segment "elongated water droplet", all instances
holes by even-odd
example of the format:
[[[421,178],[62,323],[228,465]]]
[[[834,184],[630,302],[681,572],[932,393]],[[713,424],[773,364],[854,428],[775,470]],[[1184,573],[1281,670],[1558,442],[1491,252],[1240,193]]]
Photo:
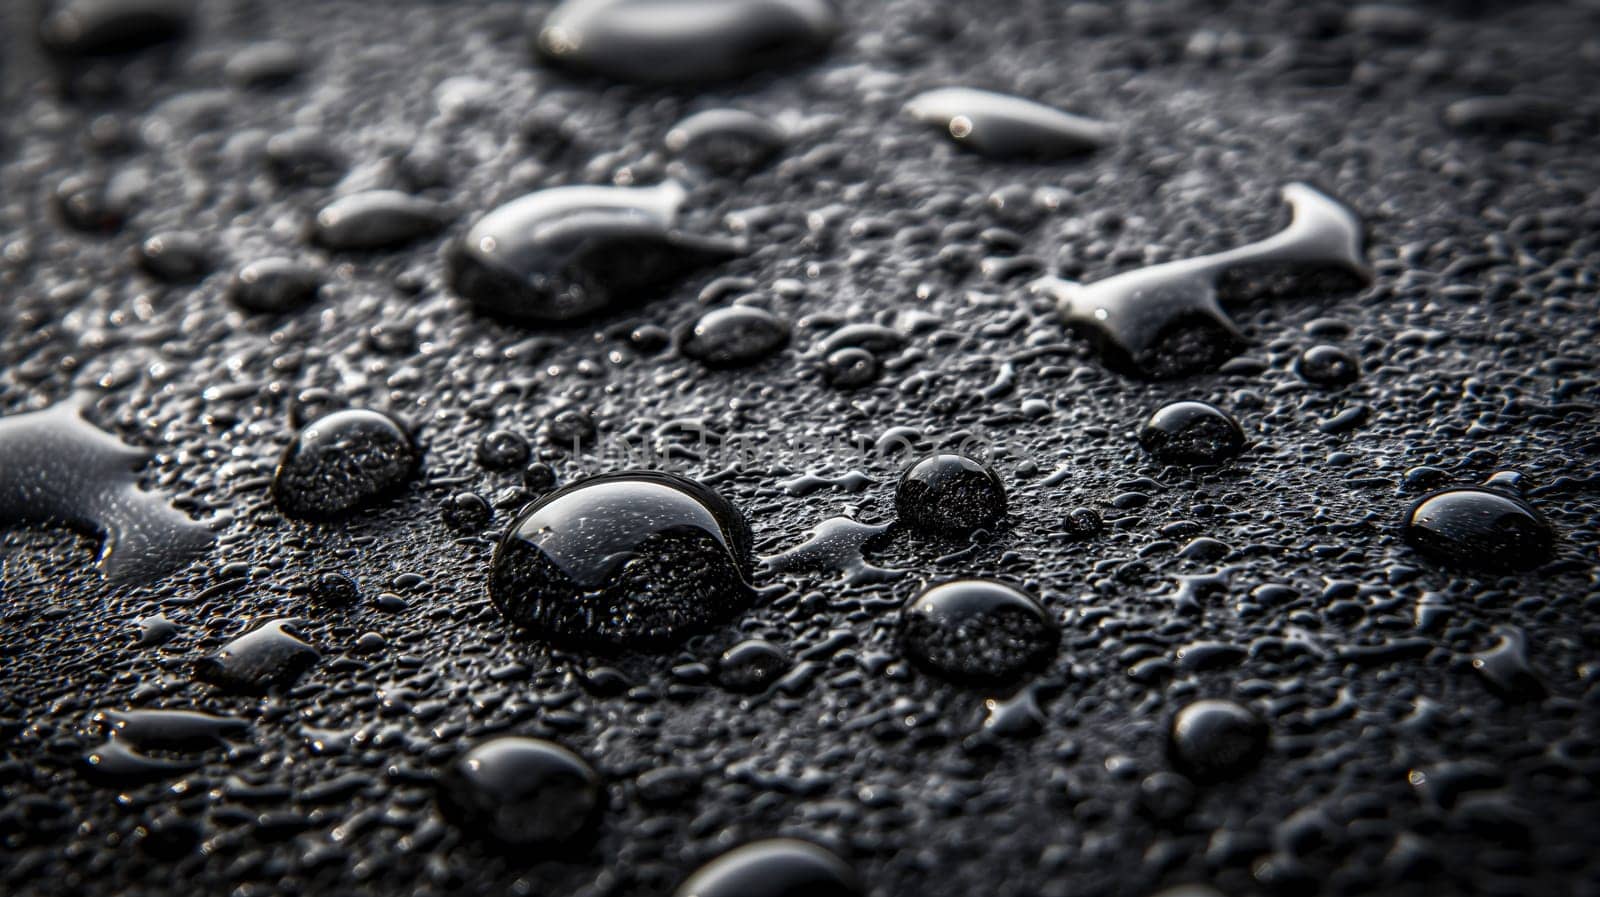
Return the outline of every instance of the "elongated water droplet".
[[[1028,99],[989,91],[957,87],[937,89],[920,94],[907,103],[905,110],[912,118],[937,128],[959,146],[984,156],[999,159],[1027,158],[1045,160],[1061,159],[1084,153],[1108,144],[1115,139],[1115,129],[1109,124],[1068,113]]]

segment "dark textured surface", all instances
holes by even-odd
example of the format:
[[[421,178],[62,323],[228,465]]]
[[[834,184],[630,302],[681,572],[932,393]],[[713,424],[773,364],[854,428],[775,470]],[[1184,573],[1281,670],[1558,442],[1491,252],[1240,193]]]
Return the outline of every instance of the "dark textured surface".
[[[1143,894],[1198,881],[1230,893],[1594,894],[1600,891],[1600,585],[1596,582],[1600,235],[1600,13],[1591,5],[1431,3],[1400,13],[1301,4],[967,4],[849,0],[842,37],[819,59],[704,89],[645,89],[541,69],[530,59],[522,4],[204,2],[186,41],[121,59],[59,66],[40,56],[27,2],[0,5],[0,410],[19,414],[99,385],[92,420],[153,456],[141,479],[218,530],[209,556],[148,588],[108,584],[94,567],[95,541],[46,527],[7,528],[0,650],[0,890],[9,893],[465,893],[666,895],[699,864],[741,843],[782,834],[830,845],[877,895]],[[907,457],[857,454],[897,427],[913,428],[930,449],[984,441],[1008,489],[1009,517],[975,546],[895,530],[868,544],[867,561],[903,576],[759,572],[757,605],[725,628],[658,655],[564,654],[512,636],[484,593],[491,545],[527,495],[521,471],[489,472],[476,460],[480,438],[497,427],[525,434],[563,482],[616,467],[627,435],[663,450],[658,465],[712,482],[748,516],[763,556],[794,546],[827,517],[892,521],[894,479]],[[649,304],[569,328],[487,321],[445,288],[440,250],[487,210],[533,188],[572,183],[653,183],[672,174],[689,186],[684,226],[700,234],[737,224],[751,252],[690,277]],[[1268,236],[1287,220],[1277,191],[1294,179],[1315,183],[1363,217],[1376,279],[1360,290],[1280,282],[1229,308],[1252,344],[1220,371],[1153,385],[1108,372],[1025,285],[1044,272],[1087,281]],[[548,737],[587,757],[607,784],[593,846],[544,861],[497,848],[440,817],[432,780],[463,751],[496,733]],[[1062,622],[1061,654],[1019,700],[934,680],[899,657],[897,608],[928,583],[963,575],[1018,581]],[[402,496],[336,524],[285,521],[268,496],[272,468],[298,423],[343,406],[379,408],[417,425],[426,471]],[[1400,518],[1421,494],[1511,469],[1558,534],[1553,559],[1524,575],[1471,574],[1420,556],[1401,538]],[[900,113],[907,98],[944,84],[1005,90],[1120,126],[1119,143],[1068,163],[1004,163],[969,155]],[[249,721],[146,782],[106,786],[81,766],[103,741],[97,710],[192,709]],[[307,242],[316,212],[338,195],[378,188],[416,192],[461,214],[444,234],[392,252],[328,253]],[[1174,774],[1167,743],[1173,714],[1200,698],[1229,698],[1259,715],[1271,734],[1261,760],[1229,781],[1196,785]],[[663,136],[687,114],[725,105],[771,115],[792,133],[779,157],[745,178],[714,178],[665,154]],[[759,365],[723,372],[660,350],[663,335],[744,294],[795,325],[790,345]],[[1133,437],[1154,408],[1181,398],[1214,402],[1240,420],[1251,446],[1221,469],[1190,472],[1154,464]],[[252,698],[194,680],[195,661],[283,616],[322,656],[292,685]],[[248,315],[225,299],[232,270],[273,255],[312,262],[328,279],[312,305],[277,316]],[[824,383],[822,343],[832,325],[870,321],[902,331],[877,382],[846,393]],[[724,650],[751,635],[782,645],[796,665],[767,694],[732,694],[708,674]],[[141,273],[131,253],[149,235],[195,231],[216,265],[196,286],[166,285]],[[1359,381],[1314,387],[1294,372],[1302,351],[1321,343],[1359,356]],[[467,490],[495,504],[491,528],[471,537],[444,525],[440,506]],[[260,78],[228,60],[267,39],[301,48],[305,71],[284,81],[281,47]],[[698,443],[698,425],[747,437],[742,468]],[[348,606],[314,600],[329,571],[357,579],[361,598]],[[574,410],[599,427],[594,449],[574,458],[569,434]],[[988,719],[1038,708],[1036,724],[983,726]]]

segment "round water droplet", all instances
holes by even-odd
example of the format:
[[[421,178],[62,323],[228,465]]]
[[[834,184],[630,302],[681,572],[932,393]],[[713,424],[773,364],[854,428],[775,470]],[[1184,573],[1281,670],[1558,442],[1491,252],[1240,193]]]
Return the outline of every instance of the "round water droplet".
[[[763,639],[749,639],[732,646],[721,656],[718,668],[718,681],[726,688],[732,691],[746,693],[758,693],[769,686],[788,670],[790,663],[789,656],[781,647]]]
[[[66,178],[58,184],[53,196],[53,205],[62,222],[72,229],[86,234],[109,235],[119,231],[132,211],[133,197],[129,190],[131,183],[97,175],[80,175]]]
[[[1535,568],[1551,557],[1554,543],[1554,531],[1541,515],[1525,501],[1512,495],[1477,487],[1460,487],[1432,493],[1416,502],[1407,513],[1404,522],[1405,537],[1409,543],[1434,558],[1459,567],[1489,570],[1515,570]]]
[[[452,217],[440,203],[393,190],[371,190],[343,197],[328,204],[317,214],[313,237],[317,244],[332,250],[377,250],[402,246],[440,231]]]
[[[790,337],[790,327],[785,321],[763,309],[746,306],[733,306],[708,312],[680,337],[680,348],[683,354],[712,367],[739,367],[755,363],[769,357],[788,344]]]
[[[1170,732],[1169,753],[1173,763],[1178,769],[1197,781],[1210,782],[1234,777],[1253,768],[1265,753],[1268,737],[1268,727],[1253,711],[1230,700],[1200,700],[1185,706],[1174,717]]]
[[[1041,670],[1056,653],[1060,630],[1036,598],[1011,586],[989,580],[971,579],[944,583],[927,590],[910,602],[901,612],[901,643],[907,655],[924,668],[952,680],[973,684],[995,684],[1013,681],[1027,673]]]
[[[417,474],[422,453],[408,433],[395,420],[376,411],[357,409],[336,412],[313,421],[298,433],[282,454],[271,486],[275,503],[286,516],[302,519],[321,519],[339,516],[372,503],[402,489]]]
[[[143,241],[135,254],[135,259],[140,268],[153,277],[168,283],[192,283],[201,280],[213,270],[211,254],[205,243],[196,235],[184,232],[165,232],[154,235]]]
[[[320,659],[320,652],[287,629],[295,620],[274,620],[231,641],[215,653],[197,661],[194,668],[195,678],[229,691],[246,694],[263,694],[276,687],[288,687]]]
[[[1245,435],[1239,425],[1229,414],[1212,404],[1196,401],[1181,401],[1162,406],[1144,425],[1138,433],[1139,442],[1149,454],[1161,463],[1179,465],[1201,465],[1218,464],[1237,455],[1245,446]]]
[[[876,356],[864,349],[851,347],[839,349],[827,355],[824,360],[822,370],[825,381],[831,386],[841,389],[855,389],[868,385],[876,380],[880,373],[880,365]]]
[[[464,533],[477,533],[484,529],[492,519],[494,509],[482,496],[472,492],[462,492],[447,498],[441,506],[441,517],[446,526],[453,530]]]
[[[496,208],[479,220],[446,254],[447,276],[454,290],[486,312],[525,322],[562,322],[597,314],[616,304],[660,295],[663,289],[697,268],[738,255],[740,247],[734,242],[686,234],[674,229],[678,211],[686,195],[683,186],[670,182],[653,187],[560,187],[534,192]]]
[[[531,453],[531,446],[525,438],[514,431],[501,429],[488,432],[479,441],[476,453],[480,465],[489,470],[501,471],[519,467],[527,462]]]
[[[852,868],[832,853],[811,843],[792,839],[772,839],[748,844],[724,854],[703,866],[682,883],[674,893],[676,897],[829,897],[862,897],[867,892]]]
[[[943,88],[919,94],[906,105],[906,112],[914,119],[938,128],[960,146],[987,157],[1001,159],[1029,158],[1047,160],[1066,158],[1106,145],[1114,139],[1114,129],[1108,124],[1068,113],[1027,99],[989,91],[964,88]]]
[[[829,44],[840,29],[837,14],[828,0],[565,0],[542,22],[532,40],[539,56],[547,62],[617,80],[646,83],[694,83],[736,78],[817,54]]]
[[[457,823],[506,846],[525,849],[552,849],[580,842],[591,833],[604,807],[604,786],[599,776],[587,762],[566,748],[546,740],[522,737],[498,737],[476,746],[458,758],[440,779],[438,793],[441,808]]]
[[[277,314],[296,310],[315,300],[322,286],[322,275],[315,267],[291,259],[272,257],[245,264],[237,271],[228,288],[227,295],[234,304],[247,311],[266,314]]]
[[[900,521],[918,529],[953,535],[961,535],[993,523],[1006,514],[1007,502],[1004,488],[997,473],[982,462],[957,454],[940,454],[926,458],[910,468],[901,478],[896,490],[896,510]]]
[[[639,471],[596,476],[566,487],[530,505],[512,525],[494,554],[488,591],[497,608],[511,622],[551,641],[606,646],[645,646],[669,643],[727,620],[749,603],[752,534],[741,512],[714,491],[694,481],[667,473]]]
[[[664,141],[668,150],[694,164],[715,172],[726,174],[747,173],[760,167],[781,151],[786,141],[785,131],[767,119],[753,113],[735,109],[712,109],[689,116],[669,130]]]
[[[1360,378],[1360,367],[1358,359],[1350,353],[1336,346],[1318,345],[1306,349],[1295,362],[1295,372],[1309,384],[1326,387],[1344,386]]]

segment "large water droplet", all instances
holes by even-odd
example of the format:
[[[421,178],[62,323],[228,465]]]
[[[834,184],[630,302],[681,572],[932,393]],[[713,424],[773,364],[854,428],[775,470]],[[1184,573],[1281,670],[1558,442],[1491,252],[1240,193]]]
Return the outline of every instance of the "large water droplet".
[[[578,842],[592,831],[604,808],[604,788],[598,773],[578,755],[553,742],[527,737],[497,737],[476,746],[458,758],[440,779],[438,792],[441,808],[461,825],[478,831],[503,845],[523,849],[551,849]]]
[[[1210,369],[1235,354],[1243,344],[1243,337],[1218,300],[1218,280],[1227,272],[1247,266],[1287,266],[1342,270],[1365,280],[1371,276],[1364,261],[1360,222],[1351,211],[1307,185],[1293,182],[1282,193],[1294,212],[1289,226],[1270,238],[1223,252],[1150,266],[1086,285],[1047,277],[1033,283],[1033,290],[1056,299],[1061,320],[1090,336],[1107,365],[1133,375],[1155,379],[1172,378]]]
[[[1163,406],[1141,427],[1138,436],[1141,446],[1157,460],[1165,464],[1184,465],[1204,465],[1217,464],[1235,456],[1245,447],[1245,433],[1231,415],[1211,404],[1197,401],[1179,401]]]
[[[676,897],[862,897],[867,892],[852,868],[832,853],[811,843],[792,839],[772,839],[748,844],[724,854],[703,866],[682,883],[674,893]]]
[[[452,217],[442,204],[394,190],[371,190],[339,198],[324,207],[316,217],[314,239],[320,246],[335,250],[375,250],[402,246],[440,231]]]
[[[1115,129],[1106,123],[1074,115],[1031,100],[995,92],[965,88],[942,88],[920,94],[907,103],[905,112],[915,119],[939,129],[958,145],[987,157],[1001,159],[1028,158],[1046,160],[1066,158],[1104,146],[1115,138]]]
[[[982,462],[957,454],[938,454],[920,461],[902,475],[896,491],[896,510],[900,521],[918,529],[954,535],[961,535],[991,524],[1004,515],[1007,505],[1005,490],[997,473]]]
[[[98,564],[105,577],[116,582],[150,581],[171,572],[205,551],[213,541],[210,529],[170,507],[163,498],[140,490],[134,471],[148,459],[147,453],[127,445],[85,421],[80,414],[91,398],[83,394],[45,410],[0,418],[0,518],[0,525],[60,524],[102,537]]]
[[[646,83],[693,83],[735,78],[780,66],[821,52],[841,29],[837,14],[828,0],[566,0],[543,21],[532,38],[538,55],[547,62],[617,80]]]
[[[414,478],[420,465],[421,451],[407,431],[395,420],[376,411],[358,409],[335,412],[310,423],[299,432],[283,452],[272,481],[272,495],[279,509],[287,516],[302,519],[328,518],[346,514],[399,491]]]
[[[1268,727],[1253,711],[1232,701],[1208,699],[1194,702],[1182,708],[1174,717],[1170,733],[1169,752],[1175,767],[1197,781],[1208,782],[1234,777],[1253,768],[1265,752],[1268,738]]]
[[[1036,598],[1014,587],[994,581],[974,579],[943,583],[918,595],[901,611],[901,642],[907,654],[921,666],[954,681],[972,684],[995,684],[1013,681],[1026,673],[1040,670],[1056,653],[1060,630]]]
[[[650,646],[673,642],[727,620],[749,603],[752,534],[740,511],[714,491],[694,481],[667,473],[639,471],[596,476],[570,485],[530,505],[512,525],[494,554],[488,590],[495,605],[509,621],[551,641],[599,646]]]
[[[1404,518],[1404,533],[1408,542],[1426,554],[1455,566],[1493,571],[1531,569],[1550,559],[1554,544],[1554,532],[1543,516],[1523,499],[1509,493],[1481,487],[1457,487],[1432,493],[1415,502]]]
[[[639,188],[582,186],[553,188],[531,193],[498,207],[479,220],[447,254],[448,276],[454,290],[483,310],[512,319],[531,322],[560,322],[597,314],[615,303],[646,298],[699,267],[738,255],[741,246],[731,241],[686,234],[675,229],[676,215],[686,196],[683,186],[670,181],[657,186]]]

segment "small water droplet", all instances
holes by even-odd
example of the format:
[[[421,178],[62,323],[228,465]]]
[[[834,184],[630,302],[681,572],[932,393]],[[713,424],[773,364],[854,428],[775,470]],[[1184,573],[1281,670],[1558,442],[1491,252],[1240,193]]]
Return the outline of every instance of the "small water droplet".
[[[728,368],[746,366],[768,358],[788,344],[790,337],[790,325],[764,309],[748,306],[732,306],[711,311],[705,314],[681,335],[679,343],[681,353],[711,367]]]
[[[653,646],[672,642],[725,621],[748,605],[752,534],[740,511],[716,492],[692,480],[666,473],[639,471],[596,476],[571,485],[531,504],[514,522],[495,552],[488,589],[495,605],[510,622],[555,642],[618,647]]]
[[[822,368],[823,378],[829,385],[839,389],[857,389],[873,383],[880,375],[881,367],[877,357],[865,349],[852,347],[839,349],[826,355]]]
[[[1036,598],[1014,587],[989,580],[969,579],[937,584],[912,600],[901,612],[900,641],[907,655],[921,666],[948,679],[967,684],[1001,684],[1042,669],[1056,653],[1060,635],[1058,627]]]
[[[323,279],[320,271],[310,265],[289,258],[271,257],[244,264],[235,274],[228,287],[227,296],[237,306],[247,311],[264,314],[281,314],[301,308],[316,299],[322,286]]]
[[[69,56],[99,56],[129,53],[180,39],[190,30],[193,13],[193,0],[60,0],[51,4],[40,22],[39,33],[41,43],[48,51]]]
[[[1075,156],[1109,144],[1115,137],[1115,129],[1106,123],[1068,113],[1028,99],[989,91],[956,87],[937,89],[920,94],[907,103],[905,110],[912,118],[939,129],[958,145],[988,158],[1053,160]]]
[[[772,839],[750,843],[722,855],[703,866],[687,878],[674,893],[675,897],[831,897],[864,897],[866,891],[853,869],[832,853],[812,843],[791,839]]]
[[[142,270],[161,281],[174,284],[191,283],[201,280],[213,270],[213,262],[207,245],[196,235],[184,232],[164,232],[152,236],[143,241],[135,254],[135,260]]]
[[[1415,502],[1405,516],[1404,530],[1407,541],[1422,552],[1439,560],[1458,567],[1487,570],[1522,570],[1536,567],[1548,560],[1554,548],[1554,531],[1540,513],[1520,497],[1504,491],[1480,487],[1455,487],[1432,493]]]
[[[507,848],[546,850],[572,845],[590,836],[604,809],[605,788],[597,772],[577,754],[555,743],[535,738],[507,736],[494,738],[470,749],[455,761],[439,781],[438,794],[441,810],[464,827],[477,831]]]
[[[228,691],[246,694],[263,694],[276,687],[286,687],[294,682],[320,659],[320,652],[287,630],[295,621],[291,619],[271,620],[256,629],[232,640],[215,653],[197,661],[194,668],[195,678]]]
[[[1245,433],[1231,415],[1211,404],[1197,401],[1179,401],[1163,406],[1141,427],[1138,436],[1141,446],[1161,463],[1177,465],[1215,465],[1236,456],[1246,445]]]
[[[940,454],[926,458],[909,468],[902,476],[896,490],[896,511],[901,522],[918,529],[952,535],[962,535],[995,522],[1005,514],[1007,506],[1005,491],[998,474],[989,466],[971,458],[954,454]]]
[[[281,40],[269,40],[244,46],[233,52],[224,65],[223,74],[229,83],[239,88],[261,90],[283,87],[293,81],[306,69],[306,59],[297,44]]]
[[[744,174],[760,168],[783,149],[787,139],[784,130],[764,117],[742,110],[725,108],[702,111],[680,121],[669,130],[664,140],[667,150],[693,164],[714,172],[724,174]]]
[[[377,250],[399,247],[439,232],[453,217],[442,204],[394,190],[370,190],[339,198],[328,204],[317,214],[313,238],[318,245],[331,250]]]
[[[1359,361],[1354,355],[1339,347],[1327,345],[1318,345],[1307,348],[1296,360],[1294,370],[1307,383],[1324,387],[1334,387],[1347,385],[1359,379],[1361,371]]]
[[[653,295],[697,268],[738,255],[742,248],[731,241],[687,234],[675,229],[676,215],[686,196],[683,186],[670,181],[654,187],[557,187],[530,193],[488,212],[447,253],[447,274],[453,290],[486,312],[525,322],[561,322],[597,314],[616,304]]]
[[[1253,711],[1233,701],[1209,699],[1189,703],[1174,716],[1170,733],[1169,752],[1175,767],[1197,781],[1210,782],[1235,777],[1253,768],[1265,753],[1268,739],[1267,726]]]
[[[763,639],[748,639],[735,645],[722,654],[718,666],[718,681],[723,687],[736,692],[753,694],[763,691],[787,671],[791,663],[789,656],[781,647]]]
[[[841,29],[837,14],[828,0],[565,0],[542,22],[533,38],[536,51],[547,62],[621,81],[664,84],[704,82],[738,78],[821,53]]]
[[[272,498],[286,516],[299,519],[323,519],[339,516],[369,505],[400,490],[414,478],[421,463],[421,451],[407,431],[391,417],[372,410],[357,409],[335,412],[307,424],[284,450],[272,481]]]

